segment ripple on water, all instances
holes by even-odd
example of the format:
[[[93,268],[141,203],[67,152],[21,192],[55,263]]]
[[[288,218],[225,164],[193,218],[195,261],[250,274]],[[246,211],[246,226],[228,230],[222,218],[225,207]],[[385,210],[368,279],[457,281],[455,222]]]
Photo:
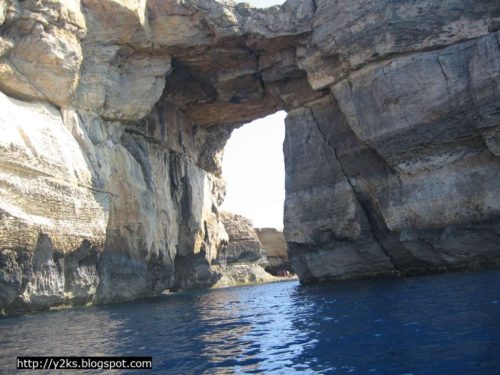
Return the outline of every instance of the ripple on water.
[[[0,319],[0,369],[13,369],[17,355],[153,355],[155,372],[163,374],[228,374],[241,373],[312,374],[338,374],[437,373],[497,374],[500,367],[500,315],[498,310],[500,290],[500,271],[492,272],[457,274],[397,280],[384,280],[303,286],[293,282],[163,296],[154,300],[110,306],[79,308]]]

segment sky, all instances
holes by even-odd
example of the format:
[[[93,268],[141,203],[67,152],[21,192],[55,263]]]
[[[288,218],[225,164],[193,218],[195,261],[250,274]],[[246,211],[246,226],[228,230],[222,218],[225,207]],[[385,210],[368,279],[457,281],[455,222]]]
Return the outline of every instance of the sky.
[[[285,2],[285,0],[237,0],[234,2],[247,2],[256,7],[262,7],[262,8],[271,6],[281,4]]]
[[[278,113],[245,125],[234,131],[226,146],[223,161],[223,175],[227,184],[227,192],[225,201],[220,209],[240,214],[252,220],[255,227],[259,228],[268,227],[282,229],[285,193],[284,182],[285,177],[282,147],[285,135],[285,127],[284,122],[285,112]],[[237,0],[236,2],[247,2],[254,6],[263,8],[284,3],[286,0]]]
[[[221,208],[222,210],[240,214],[252,220],[255,228],[269,227],[283,229],[283,216],[285,193],[284,180],[285,182],[283,147],[285,135],[285,126],[284,121],[286,114],[283,110],[268,117],[254,121],[241,127],[233,132],[225,148],[222,166],[223,174],[227,184],[226,189],[226,198]]]

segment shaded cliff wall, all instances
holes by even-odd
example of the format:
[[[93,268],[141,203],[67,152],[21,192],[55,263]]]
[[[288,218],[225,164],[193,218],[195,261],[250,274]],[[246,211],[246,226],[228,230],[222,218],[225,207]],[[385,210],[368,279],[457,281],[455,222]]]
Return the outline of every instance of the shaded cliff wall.
[[[294,268],[303,280],[364,277],[372,275],[407,274],[455,269],[473,269],[498,266],[500,261],[500,163],[498,151],[498,136],[500,121],[500,57],[498,23],[499,3],[484,1],[474,4],[464,1],[442,2],[351,1],[348,5],[334,1],[319,1],[311,42],[305,48],[299,63],[308,73],[309,81],[314,88],[328,88],[330,96],[289,112],[284,150],[286,158],[286,185],[285,232]]]
[[[225,194],[220,168],[223,147],[233,128],[281,109],[287,110],[285,235],[294,269],[304,281],[498,265],[499,169],[499,32],[500,6],[497,0],[432,2],[367,1],[288,0],[283,6],[260,10],[227,0],[143,0],[5,0],[0,3],[0,127],[0,309],[9,312],[69,303],[111,302],[155,295],[188,282],[193,287],[211,286],[218,277],[212,265],[225,238],[218,210]]]

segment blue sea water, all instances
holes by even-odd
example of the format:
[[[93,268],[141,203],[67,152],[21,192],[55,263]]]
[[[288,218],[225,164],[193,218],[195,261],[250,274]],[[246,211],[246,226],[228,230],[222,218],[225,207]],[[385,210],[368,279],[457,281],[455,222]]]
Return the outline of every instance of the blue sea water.
[[[157,299],[107,306],[75,308],[0,319],[0,369],[7,373],[15,368],[17,355],[133,355],[153,357],[154,369],[142,373],[177,374],[237,374],[254,373],[289,374],[500,374],[500,271],[474,273],[461,273],[391,280],[376,280],[308,285],[290,282],[168,295]]]

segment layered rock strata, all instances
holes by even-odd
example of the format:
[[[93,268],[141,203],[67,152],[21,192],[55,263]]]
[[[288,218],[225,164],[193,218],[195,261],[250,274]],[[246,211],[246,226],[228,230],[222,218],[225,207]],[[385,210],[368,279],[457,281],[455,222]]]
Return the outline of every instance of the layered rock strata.
[[[287,110],[285,235],[294,269],[304,281],[496,266],[500,264],[500,31],[500,5],[497,0],[436,2],[296,0],[263,10],[225,0],[23,0],[0,0],[0,309],[7,313],[71,303],[104,303],[157,295],[165,289],[215,283],[213,264],[226,240],[219,208],[225,194],[220,167],[223,147],[233,128],[281,109]]]
[[[261,260],[263,256],[263,250],[255,229],[251,220],[240,215],[227,212],[221,212],[220,219],[228,236],[227,243],[222,246],[219,250],[217,257],[217,262],[224,264],[254,262]]]
[[[500,125],[499,98],[500,71],[499,36],[496,20],[500,5],[485,1],[476,8],[464,2],[433,4],[424,1],[411,4],[390,2],[383,8],[381,2],[375,1],[366,6],[340,7],[338,2],[320,2],[323,11],[318,13],[312,38],[321,53],[309,53],[301,63],[306,70],[310,66],[309,80],[314,88],[328,87],[330,95],[290,111],[287,120],[287,139],[284,146],[287,172],[287,199],[285,213],[285,231],[294,267],[303,280],[362,277],[384,274],[406,274],[454,269],[474,269],[499,266],[500,244],[499,240],[500,166],[494,139]],[[329,64],[322,58],[332,52],[339,64]],[[344,33],[335,28],[347,22],[350,27]]]
[[[264,254],[268,263],[265,270],[276,276],[284,274],[287,271],[293,274],[293,270],[288,256],[288,246],[284,236],[283,231],[278,230],[275,228],[257,228],[256,231],[258,238],[262,246]]]
[[[276,281],[274,277],[263,269],[267,264],[261,243],[251,221],[243,216],[227,212],[222,212],[220,218],[227,234],[227,242],[222,244],[219,250],[217,258],[212,264],[212,268],[217,275],[218,273],[218,279],[214,286],[219,287]]]
[[[273,276],[265,271],[263,266],[267,265],[258,237],[251,221],[243,216],[227,212],[219,212],[218,247],[215,259],[207,261],[206,256],[202,254],[178,259],[175,264],[176,270],[176,281],[173,290],[186,290],[213,287],[222,287],[275,281]]]

